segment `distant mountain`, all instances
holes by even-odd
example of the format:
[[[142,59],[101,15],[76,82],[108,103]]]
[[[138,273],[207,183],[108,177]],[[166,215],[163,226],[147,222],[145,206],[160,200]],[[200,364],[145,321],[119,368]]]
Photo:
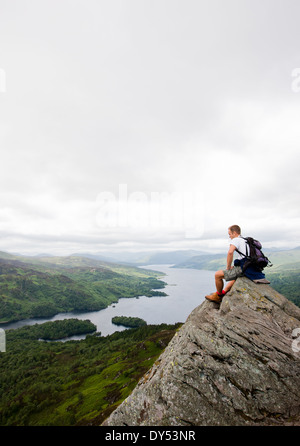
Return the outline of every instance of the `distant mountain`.
[[[292,266],[291,267],[298,262],[300,262],[300,249],[298,246],[297,248],[286,250],[274,252],[269,253],[268,255],[271,261],[275,268],[280,267],[278,266],[290,264]]]
[[[103,253],[89,254],[75,254],[75,256],[82,256],[90,258],[97,260],[103,260],[115,262],[120,263],[126,263],[134,265],[173,264],[185,261],[193,256],[204,254],[207,253],[201,251],[195,250],[174,250],[176,251],[153,252],[154,251],[136,252],[130,252],[122,251],[115,253],[111,254],[107,252]]]
[[[173,268],[190,268],[195,269],[216,270],[222,269],[226,267],[226,253],[224,254],[207,254],[198,256],[194,256],[174,265]],[[269,258],[273,265],[272,270],[280,268],[281,269],[299,269],[300,255],[300,248],[298,247],[292,249],[277,251],[267,249],[263,249],[263,251]]]
[[[2,251],[0,251],[0,258],[5,259],[16,259],[20,256],[17,256],[17,255]]]
[[[226,254],[207,254],[203,255],[194,256],[182,262],[175,264],[172,268],[186,268],[197,269],[214,270],[218,270],[222,268],[226,265]]]
[[[139,264],[145,264],[143,265],[152,264],[175,264],[179,262],[182,262],[192,257],[192,256],[204,254],[203,252],[192,250],[182,250],[184,251],[176,250],[178,251],[150,253],[147,253],[142,256],[136,258],[135,262]]]
[[[83,253],[73,253],[75,254],[71,254],[70,257],[81,257],[88,258],[94,260],[101,260],[106,262],[117,263],[118,261],[118,259],[114,257],[106,255],[99,254]],[[121,263],[123,263],[122,261]]]

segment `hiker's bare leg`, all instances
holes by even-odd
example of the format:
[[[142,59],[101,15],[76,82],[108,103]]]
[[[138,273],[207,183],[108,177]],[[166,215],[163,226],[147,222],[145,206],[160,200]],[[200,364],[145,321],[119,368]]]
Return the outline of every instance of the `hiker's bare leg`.
[[[231,280],[233,281],[229,281],[226,286],[224,290],[224,292],[227,292],[225,293],[229,292],[235,282],[235,280]]]
[[[224,271],[220,270],[215,273],[215,279],[216,289],[218,293],[221,293],[223,289],[223,285]]]
[[[222,292],[224,283],[223,284],[224,275],[224,271],[220,270],[215,273],[215,279],[216,289],[218,293],[220,293]],[[228,282],[224,290],[224,292],[228,292],[234,284],[235,280],[233,280]]]

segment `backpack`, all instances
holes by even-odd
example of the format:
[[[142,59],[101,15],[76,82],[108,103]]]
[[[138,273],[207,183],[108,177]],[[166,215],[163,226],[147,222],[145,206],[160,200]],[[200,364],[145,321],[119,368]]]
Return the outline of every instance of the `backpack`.
[[[244,272],[250,265],[259,271],[262,271],[265,267],[269,266],[271,267],[272,265],[269,259],[265,256],[261,250],[262,246],[260,242],[256,240],[251,237],[242,237],[246,241],[247,255],[242,253],[236,249],[236,251],[246,259],[243,264],[242,271]]]

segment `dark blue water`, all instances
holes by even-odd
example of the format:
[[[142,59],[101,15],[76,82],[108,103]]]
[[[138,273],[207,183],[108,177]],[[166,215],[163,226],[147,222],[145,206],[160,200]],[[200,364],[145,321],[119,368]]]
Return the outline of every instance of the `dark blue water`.
[[[159,271],[165,273],[161,278],[167,284],[163,290],[169,296],[163,297],[148,297],[142,296],[138,298],[122,298],[118,302],[101,311],[81,313],[60,313],[49,319],[30,319],[9,324],[1,325],[5,330],[9,328],[17,328],[26,325],[31,325],[48,321],[60,320],[69,318],[88,319],[97,326],[97,330],[104,336],[111,334],[116,331],[124,330],[124,327],[114,325],[111,321],[112,317],[117,316],[129,316],[142,318],[149,324],[156,324],[165,323],[172,324],[178,322],[184,322],[193,309],[199,305],[204,300],[204,296],[214,290],[214,271],[187,269],[171,268],[170,265],[148,265],[143,267],[149,269]],[[78,336],[71,339],[80,339],[86,336]]]

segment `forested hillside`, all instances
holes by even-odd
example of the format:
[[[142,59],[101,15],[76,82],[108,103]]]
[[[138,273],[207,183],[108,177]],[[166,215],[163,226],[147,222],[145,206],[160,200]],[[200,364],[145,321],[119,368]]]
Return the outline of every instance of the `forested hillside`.
[[[129,395],[143,374],[149,369],[173,336],[180,325],[150,325],[115,333],[109,336],[88,335],[86,340],[62,342],[43,342],[36,339],[40,334],[41,327],[29,326],[13,330],[7,330],[6,352],[0,353],[0,425],[48,425],[52,426],[85,425],[100,425],[116,406]],[[48,322],[47,327],[48,332],[55,327],[55,322]]]
[[[165,293],[157,290],[164,287],[164,282],[158,279],[163,274],[143,269],[71,256],[59,258],[26,259],[18,260],[14,258],[0,258],[0,323],[15,321],[28,318],[41,317],[51,317],[59,312],[82,311],[94,311],[103,309],[120,298],[134,297],[142,295],[150,296],[157,295],[165,295]]]

